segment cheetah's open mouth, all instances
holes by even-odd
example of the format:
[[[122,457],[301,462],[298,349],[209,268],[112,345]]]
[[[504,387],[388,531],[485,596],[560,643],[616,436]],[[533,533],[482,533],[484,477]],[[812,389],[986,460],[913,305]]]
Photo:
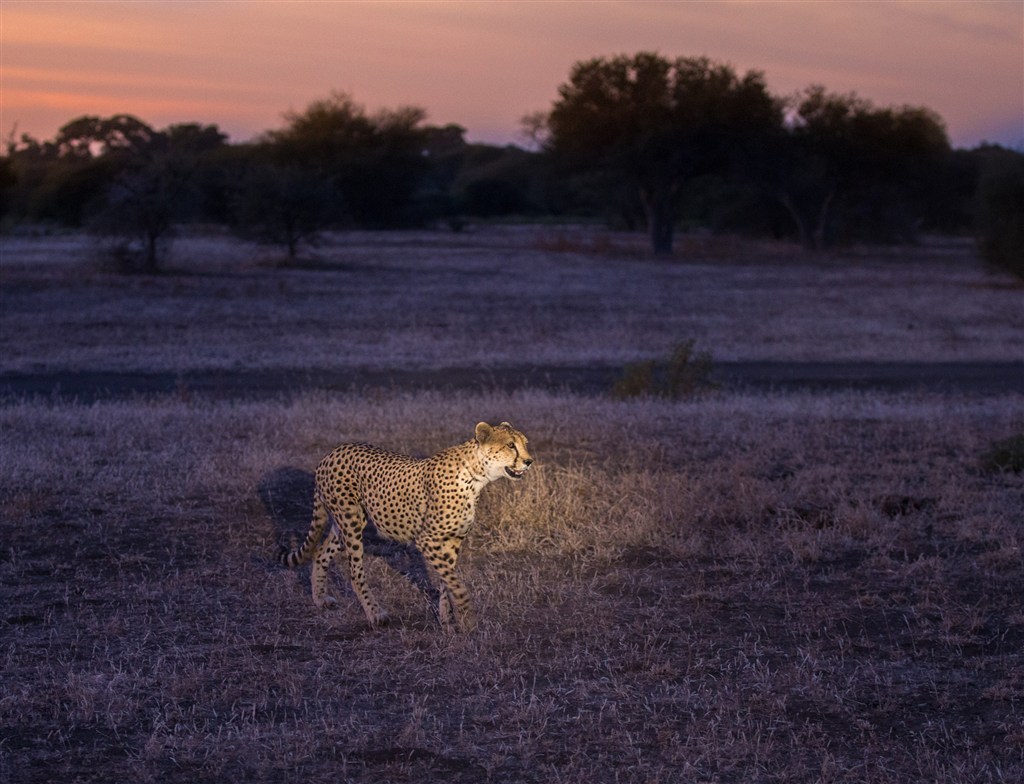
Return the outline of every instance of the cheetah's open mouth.
[[[521,471],[517,471],[510,467],[506,466],[505,469],[506,474],[511,478],[516,479],[521,479],[525,473],[525,469]]]

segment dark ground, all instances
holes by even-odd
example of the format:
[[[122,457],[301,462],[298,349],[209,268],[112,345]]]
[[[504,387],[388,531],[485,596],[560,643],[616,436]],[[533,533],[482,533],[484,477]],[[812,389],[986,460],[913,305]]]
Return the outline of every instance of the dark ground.
[[[617,367],[526,366],[482,369],[462,367],[431,370],[367,370],[356,368],[341,370],[215,370],[178,373],[116,372],[60,372],[33,374],[0,373],[0,398],[45,397],[84,402],[157,394],[200,394],[223,398],[258,399],[316,390],[340,390],[379,388],[457,390],[507,388],[539,388],[564,389],[583,394],[607,394],[623,371]],[[892,391],[919,390],[992,394],[1014,392],[1024,394],[1024,362],[765,362],[716,362],[710,379],[728,389],[830,390],[861,389]]]

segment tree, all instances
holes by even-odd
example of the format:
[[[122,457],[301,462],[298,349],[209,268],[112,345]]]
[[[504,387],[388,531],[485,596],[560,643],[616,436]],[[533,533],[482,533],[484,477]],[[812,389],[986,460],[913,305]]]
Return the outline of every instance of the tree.
[[[980,248],[986,259],[1024,279],[1024,155],[998,147],[986,147],[978,151],[981,158],[981,168],[976,197],[976,230]]]
[[[465,138],[466,128],[455,124],[449,124],[442,127],[426,127],[423,150],[427,168],[415,195],[415,208],[418,223],[430,223],[439,219],[446,219],[450,227],[457,230],[464,225],[458,214],[458,206],[452,193],[454,184],[463,166],[468,148]]]
[[[732,68],[702,57],[671,60],[646,52],[635,55],[593,59],[576,63],[547,118],[547,147],[556,157],[584,168],[601,170],[616,180],[624,180],[636,191],[643,206],[655,253],[671,253],[679,197],[689,179],[724,168],[739,155],[756,148],[758,138],[782,126],[782,105],[768,93],[761,72],[751,71],[739,77]],[[537,116],[529,116],[532,135],[537,139]]]
[[[10,157],[0,158],[0,219],[5,217],[9,208],[9,199],[7,193],[18,183],[18,177],[11,160]]]
[[[489,217],[514,214],[524,215],[539,212],[543,203],[543,155],[513,146],[498,147],[489,145],[473,144],[467,146],[458,175],[452,184],[453,194],[462,213],[478,217]]]
[[[191,201],[187,196],[191,183],[192,169],[184,162],[165,152],[133,161],[116,173],[100,201],[95,206],[88,223],[89,230],[96,235],[116,239],[113,250],[123,271],[138,271],[151,274],[159,270],[160,260],[169,245],[175,223],[183,218]]]
[[[145,242],[147,257],[158,248],[160,241],[151,237],[154,232],[165,237],[170,227],[157,228],[166,222],[161,214],[175,221],[195,211],[198,205],[182,201],[194,191],[191,187],[204,158],[224,147],[227,138],[215,125],[181,124],[159,131],[131,115],[120,114],[107,118],[83,116],[62,125],[53,141],[39,142],[23,134],[19,144],[8,138],[8,155],[18,177],[17,194],[19,216],[31,220],[54,220],[66,225],[81,226],[89,222],[91,228],[109,237],[119,233],[131,243]]]
[[[775,171],[778,198],[794,221],[804,247],[821,250],[827,243],[829,230],[841,219],[850,238],[882,239],[910,234],[924,211],[922,204],[927,197],[930,175],[941,170],[941,161],[951,152],[941,119],[928,109],[916,107],[878,109],[854,93],[839,95],[813,85],[792,99],[789,124],[775,151]]]
[[[336,196],[328,181],[307,169],[273,165],[262,165],[253,168],[243,180],[233,199],[233,227],[240,236],[265,244],[285,246],[290,261],[294,261],[300,244],[313,244],[322,230],[330,224]]]
[[[40,142],[23,133],[19,144],[8,140],[8,154],[15,166],[22,189],[20,210],[23,217],[33,220],[52,220],[67,225],[80,226],[96,205],[113,179],[129,161],[153,152],[163,143],[162,135],[137,118],[123,114],[105,118],[85,116],[74,119],[62,126],[53,140]]]
[[[92,203],[88,228],[95,234],[116,239],[114,250],[123,268],[150,273],[158,271],[160,256],[169,244],[175,224],[196,211],[195,184],[201,156],[222,147],[227,137],[215,126],[188,124],[173,125],[164,131],[157,131],[129,115],[117,115],[106,120],[87,116],[63,127],[55,143],[62,156],[77,159],[93,158],[113,167],[102,196]]]
[[[54,142],[58,157],[84,160],[114,153],[141,153],[165,142],[164,136],[133,116],[119,113],[108,118],[84,116],[71,121],[60,129]]]
[[[169,126],[163,133],[168,149],[180,154],[200,155],[218,150],[226,144],[228,136],[220,130],[217,125],[204,125],[197,123],[180,123]]]
[[[403,107],[392,110],[383,110],[372,116],[346,94],[334,93],[330,98],[313,102],[303,113],[290,112],[285,115],[286,127],[267,134],[267,141],[276,162],[283,165],[305,167],[328,180],[344,200],[344,217],[361,226],[386,227],[404,224],[415,192],[428,167],[424,152],[428,134],[423,126],[425,111],[417,107]]]

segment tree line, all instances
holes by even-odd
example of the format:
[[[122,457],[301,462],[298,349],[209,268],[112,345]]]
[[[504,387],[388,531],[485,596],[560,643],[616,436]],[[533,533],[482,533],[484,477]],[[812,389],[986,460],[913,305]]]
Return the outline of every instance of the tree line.
[[[421,107],[401,107],[372,113],[341,92],[284,115],[283,126],[245,144],[231,144],[217,126],[185,122],[157,130],[131,115],[74,118],[47,142],[11,132],[0,166],[0,209],[5,227],[31,222],[80,227],[117,240],[125,258],[142,269],[155,270],[174,226],[191,221],[229,225],[242,236],[283,246],[291,257],[326,228],[399,228],[446,223],[456,230],[468,220],[506,216],[602,220],[612,227],[647,231],[654,253],[670,253],[677,230],[699,229],[792,239],[813,250],[853,242],[908,242],[925,232],[976,233],[988,257],[1009,267],[1024,254],[1024,155],[989,144],[972,150],[952,150],[941,117],[925,107],[877,107],[854,93],[836,94],[817,84],[789,97],[770,94],[761,71],[740,72],[704,57],[669,59],[651,52],[576,62],[549,110],[525,116],[522,123],[533,149],[467,143],[461,126],[430,126]]]

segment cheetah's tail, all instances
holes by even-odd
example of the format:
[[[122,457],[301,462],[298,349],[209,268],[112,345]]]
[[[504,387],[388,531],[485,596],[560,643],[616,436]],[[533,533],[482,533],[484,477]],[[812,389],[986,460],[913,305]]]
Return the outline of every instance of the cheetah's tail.
[[[309,561],[322,538],[328,521],[327,511],[320,498],[316,497],[314,501],[313,517],[306,537],[301,547],[297,549],[294,546],[294,536],[290,546],[281,546],[278,555],[279,562],[289,567],[295,567]]]

